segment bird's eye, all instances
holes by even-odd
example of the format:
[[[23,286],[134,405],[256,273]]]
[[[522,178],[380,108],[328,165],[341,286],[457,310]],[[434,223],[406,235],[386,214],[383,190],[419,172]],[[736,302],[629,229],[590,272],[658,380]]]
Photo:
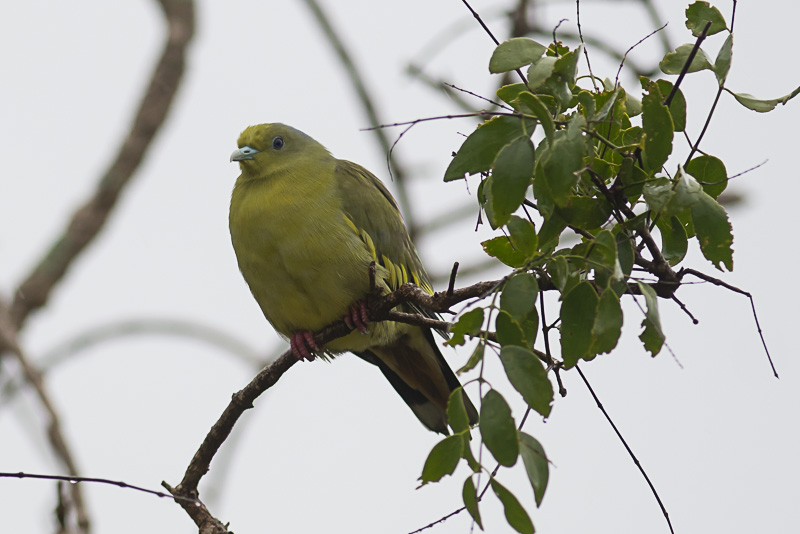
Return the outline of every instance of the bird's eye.
[[[272,141],[272,145],[273,149],[278,150],[282,149],[285,143],[283,138],[280,136],[275,136]]]

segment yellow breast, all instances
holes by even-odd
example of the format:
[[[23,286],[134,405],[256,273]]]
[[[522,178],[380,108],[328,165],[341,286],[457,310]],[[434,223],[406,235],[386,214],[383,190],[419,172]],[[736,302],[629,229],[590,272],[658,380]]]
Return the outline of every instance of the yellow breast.
[[[260,180],[238,183],[234,189],[229,220],[232,240],[240,269],[264,315],[279,333],[289,336],[297,330],[317,330],[343,317],[352,305],[366,296],[369,290],[368,268],[372,258],[363,242],[347,223],[332,184],[322,182],[285,180],[277,181]],[[394,323],[380,323],[372,326],[368,336],[355,332],[328,345],[330,351],[360,350],[396,337],[399,333]],[[378,279],[383,280],[387,273],[382,268]],[[310,185],[314,189],[302,191]]]

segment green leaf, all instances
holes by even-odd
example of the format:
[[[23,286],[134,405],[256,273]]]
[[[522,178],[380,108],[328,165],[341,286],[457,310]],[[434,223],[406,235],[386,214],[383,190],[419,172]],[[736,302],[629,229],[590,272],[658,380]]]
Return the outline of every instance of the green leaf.
[[[604,273],[609,277],[615,280],[622,278],[623,274],[617,258],[617,250],[616,241],[612,233],[608,230],[602,230],[596,235],[594,240],[590,245],[588,258],[592,263],[590,266],[598,275],[597,283],[602,287],[607,286],[599,280],[599,275]]]
[[[528,87],[531,91],[535,91],[549,79],[553,73],[558,58],[547,56],[541,58],[530,66],[527,73]]]
[[[676,51],[667,53],[659,64],[659,68],[666,74],[671,74],[676,75],[681,73],[695,44],[683,44],[676,49]],[[714,70],[706,54],[702,49],[698,49],[687,72],[691,73],[703,70]]]
[[[630,118],[640,115],[642,110],[641,105],[641,101],[635,97],[629,94],[626,94],[626,100],[625,105],[628,116]]]
[[[565,291],[570,273],[569,267],[566,259],[562,256],[557,256],[548,262],[546,269],[554,284],[559,291],[563,294]]]
[[[574,367],[579,359],[585,359],[589,354],[593,339],[591,334],[597,313],[599,298],[592,285],[588,282],[580,282],[577,286],[564,296],[560,312],[561,322],[561,340],[562,358],[566,368]]]
[[[568,223],[576,227],[587,230],[591,230],[599,228],[607,221],[612,211],[611,205],[605,199],[582,196],[569,196],[564,206],[556,208],[557,213]]]
[[[713,156],[707,155],[702,155],[689,161],[685,167],[685,172],[691,175],[701,184],[703,189],[707,194],[716,199],[723,190],[727,187],[728,181],[727,172],[724,163],[719,159]]]
[[[517,37],[506,41],[496,47],[491,57],[488,70],[492,73],[500,73],[514,70],[526,65],[533,63],[543,56],[548,48],[530,39],[521,37]]]
[[[483,529],[478,504],[477,492],[471,476],[465,480],[462,492],[462,496],[465,507],[475,522],[482,531]]]
[[[500,301],[502,309],[506,311],[517,321],[522,321],[528,318],[531,313],[536,311],[536,301],[539,289],[536,277],[530,273],[520,273],[513,276],[506,281],[502,291]]]
[[[699,201],[692,206],[691,213],[692,220],[702,253],[716,268],[722,271],[721,262],[730,272],[733,268],[732,229],[725,210],[717,201],[703,192]]]
[[[465,336],[475,337],[480,333],[484,318],[484,313],[482,308],[477,308],[461,315],[455,323],[450,328],[451,337],[446,343],[451,346],[463,345],[465,342]]]
[[[644,146],[644,153],[647,169],[658,172],[667,160],[672,151],[672,143],[674,131],[674,125],[668,108],[662,104],[664,99],[656,84],[650,84],[648,93],[643,98],[642,125],[645,133]]]
[[[686,122],[686,101],[682,91],[678,88],[668,108],[673,122],[674,131],[680,132],[685,130]],[[674,85],[669,81],[664,79],[654,81],[658,87],[661,94],[666,99],[673,89]]]
[[[539,241],[539,248],[544,252],[548,247],[555,248],[560,237],[567,224],[561,216],[558,213],[554,212],[546,219],[542,225],[538,235]]]
[[[592,119],[596,109],[594,95],[592,92],[585,90],[580,90],[576,96],[579,106],[579,110],[587,120]]]
[[[496,95],[502,100],[516,109],[518,109],[518,104],[517,99],[522,92],[527,92],[528,90],[527,86],[523,83],[516,83],[503,86],[496,91]]]
[[[514,247],[509,238],[503,236],[499,236],[481,243],[485,252],[490,256],[494,257],[506,265],[515,268],[519,267],[525,264],[527,258],[524,253]]]
[[[575,84],[576,80],[578,63],[581,58],[581,54],[583,50],[583,45],[579,45],[575,50],[564,53],[557,59],[554,65],[553,74],[547,81],[545,85],[546,92],[552,95],[560,105],[561,109],[565,109],[569,104],[572,98],[572,88]]]
[[[491,486],[495,494],[502,503],[504,507],[504,511],[506,519],[511,527],[521,534],[532,534],[535,532],[534,527],[527,513],[513,494],[493,478],[490,479]]]
[[[509,467],[515,465],[519,452],[519,445],[516,427],[509,407],[502,395],[492,388],[484,397],[480,408],[479,427],[484,443],[497,461],[502,465]]]
[[[536,505],[540,506],[547,486],[549,475],[549,463],[543,448],[539,442],[533,437],[526,433],[520,432],[520,453],[530,482],[533,488]]]
[[[458,387],[451,392],[449,399],[446,412],[449,424],[455,434],[470,429],[469,421],[464,402],[464,393],[462,387]]]
[[[509,236],[514,247],[528,258],[532,258],[538,250],[538,240],[534,226],[530,221],[517,216],[512,215],[507,223],[507,227],[509,231]]]
[[[631,157],[624,157],[620,166],[618,177],[624,187],[624,194],[632,203],[638,200],[643,191],[643,187],[648,183],[649,177],[638,165],[634,165],[634,159]]]
[[[730,33],[720,50],[715,61],[714,67],[713,69],[718,81],[720,85],[723,85],[727,77],[730,68],[732,57],[733,34]]]
[[[707,1],[698,1],[691,4],[686,10],[686,27],[691,31],[693,36],[699,37],[707,23],[710,21],[711,25],[706,35],[710,36],[720,32],[726,30],[727,28],[724,18],[717,8],[712,6]]]
[[[530,139],[526,137],[520,137],[507,145],[500,151],[494,164],[492,174],[488,181],[489,186],[484,188],[487,202],[492,206],[491,214],[487,211],[493,230],[507,223],[510,216],[521,204],[524,199],[527,189],[532,182],[534,163],[534,148]]]
[[[459,375],[472,369],[479,363],[482,361],[484,355],[485,347],[484,343],[482,342],[477,345],[472,354],[465,365],[459,369],[458,369],[457,373]]]
[[[725,90],[732,94],[738,102],[747,108],[760,113],[768,112],[774,109],[779,104],[785,104],[800,93],[800,86],[791,93],[779,98],[768,100],[757,99],[756,97],[746,93],[734,93],[726,88]]]
[[[460,435],[464,442],[463,457],[466,461],[468,465],[475,474],[481,471],[481,467],[480,463],[476,460],[471,450],[469,443],[471,439],[471,434],[465,433]]]
[[[662,330],[660,320],[658,309],[658,298],[654,289],[647,284],[637,281],[638,286],[646,302],[646,314],[644,319],[641,324],[644,329],[639,338],[643,343],[646,350],[650,352],[654,358],[661,351],[665,337]]]
[[[684,171],[683,167],[679,165],[678,170],[674,179],[673,193],[662,213],[668,216],[674,214],[682,213],[699,201],[702,195],[704,195],[702,187],[694,177]]]
[[[462,435],[452,435],[445,438],[434,446],[426,460],[420,479],[424,485],[429,482],[434,482],[438,481],[445,476],[453,473],[462,455],[464,441]]]
[[[644,197],[649,209],[654,213],[660,213],[667,204],[674,194],[672,181],[664,177],[657,177],[644,185],[643,190]]]
[[[539,121],[545,131],[545,135],[549,145],[551,146],[554,140],[555,124],[551,115],[548,109],[542,101],[535,95],[529,92],[521,92],[518,98],[519,107],[523,113],[535,116]]]
[[[582,128],[586,126],[586,122],[582,115],[574,115],[565,133],[557,137],[550,150],[545,153],[541,176],[537,173],[536,180],[544,179],[555,203],[560,206],[566,205],[579,179],[578,171],[584,167],[584,159],[586,147],[582,133]]]
[[[601,107],[594,116],[592,120],[596,122],[600,122],[606,120],[614,108],[621,90],[620,88],[616,88],[613,92],[608,91],[595,95],[597,100],[597,105]]]
[[[497,339],[501,346],[513,345],[520,346],[526,346],[528,345],[520,324],[512,318],[510,314],[503,309],[498,313],[495,324]]]
[[[590,350],[590,355],[608,353],[615,348],[619,339],[623,322],[623,315],[620,304],[619,297],[612,289],[607,289],[600,297],[597,309],[597,314],[595,318],[591,333],[593,341]]]
[[[513,386],[522,396],[528,405],[534,410],[545,417],[549,416],[553,399],[553,388],[542,363],[536,355],[528,349],[516,346],[504,346],[501,350],[500,357],[509,380]]]
[[[536,123],[532,120],[523,120],[516,117],[504,116],[497,116],[483,123],[466,139],[446,170],[444,179],[446,182],[463,178],[467,174],[473,174],[490,170],[499,152],[507,145],[519,137],[530,137]]]
[[[676,216],[670,217],[659,217],[656,222],[662,238],[662,247],[661,251],[663,256],[671,266],[675,266],[682,261],[686,254],[688,249],[688,240],[685,229],[680,221]]]
[[[616,235],[618,260],[623,273],[624,277],[630,276],[635,259],[634,249],[632,241],[622,231]]]

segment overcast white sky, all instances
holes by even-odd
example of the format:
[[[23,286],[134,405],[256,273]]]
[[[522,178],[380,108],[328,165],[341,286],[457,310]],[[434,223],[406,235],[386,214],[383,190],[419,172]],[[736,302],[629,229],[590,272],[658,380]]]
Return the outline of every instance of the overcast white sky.
[[[745,202],[732,209],[736,270],[723,279],[753,293],[781,381],[772,378],[745,298],[706,285],[685,287],[678,295],[701,321],[695,328],[677,308],[662,302],[664,327],[680,365],[666,352],[652,360],[637,343],[640,313],[628,305],[623,342],[617,351],[582,367],[651,477],[678,532],[787,532],[798,522],[800,368],[794,334],[799,293],[793,271],[799,257],[790,232],[796,221],[798,100],[767,115],[754,114],[724,95],[702,149],[723,159],[732,175],[769,159],[767,164],[729,185]],[[188,71],[167,123],[101,236],[72,268],[47,307],[29,320],[22,341],[36,360],[86,330],[130,319],[177,319],[215,326],[265,355],[284,347],[261,315],[238,272],[227,230],[228,201],[238,168],[227,161],[240,131],[251,123],[286,121],[312,135],[338,156],[360,162],[388,181],[385,165],[349,83],[302,2],[200,1]],[[424,430],[377,370],[349,355],[330,363],[296,365],[246,414],[201,486],[201,497],[234,532],[411,532],[459,507],[464,468],[444,483],[415,490],[421,467],[437,436]],[[93,187],[126,131],[161,45],[163,26],[154,2],[47,1],[7,2],[0,17],[0,292],[6,298]],[[46,376],[83,473],[158,489],[161,479],[176,484],[195,450],[234,392],[248,382],[256,370],[231,354],[201,342],[163,336],[122,337],[77,353]],[[485,69],[493,47],[459,1],[370,2],[341,0],[323,2],[345,38],[376,96],[383,121],[393,122],[458,111],[448,100],[404,74],[405,65],[424,54],[426,72],[490,97],[495,81]],[[564,374],[568,397],[558,399],[548,423],[532,417],[524,429],[541,440],[554,465],[542,508],[537,511],[520,466],[498,475],[526,505],[539,532],[669,532],[651,493],[575,374]],[[730,88],[769,99],[786,94],[800,83],[796,57],[796,5],[778,0],[739,3]],[[397,154],[413,173],[414,216],[425,222],[450,207],[474,201],[461,185],[441,182],[450,155],[474,124],[444,121],[415,127],[398,145]],[[181,509],[168,500],[107,486],[84,486],[95,532],[194,532],[196,528]],[[59,472],[46,443],[43,416],[34,396],[26,394],[0,405],[0,471]],[[0,479],[0,531],[52,533],[56,489],[47,481]],[[582,12],[582,29],[625,49],[651,30],[637,2],[585,3]],[[489,235],[466,224],[418,242],[424,260],[434,275],[481,258],[479,241]],[[713,74],[702,73],[687,79],[691,136],[696,137],[715,90]],[[656,1],[674,44],[688,42],[681,1]],[[575,29],[575,2],[556,2],[543,10],[544,20]],[[505,32],[501,1],[473,1],[499,36]],[[484,504],[484,525],[493,533],[510,531],[493,496]],[[466,32],[446,34],[445,47],[431,57],[424,45],[455,24]],[[464,513],[430,532],[468,532],[471,523]],[[594,73],[612,74],[617,68],[590,47]],[[641,63],[652,61],[658,47],[647,42],[632,56]],[[715,271],[694,249],[688,262],[711,275]],[[490,363],[493,382],[501,383],[499,364]],[[4,360],[0,381],[17,370]],[[713,58],[722,38],[707,42]],[[455,368],[466,355],[448,354]],[[514,415],[521,418],[524,406],[515,400]],[[729,19],[730,1],[718,4]]]

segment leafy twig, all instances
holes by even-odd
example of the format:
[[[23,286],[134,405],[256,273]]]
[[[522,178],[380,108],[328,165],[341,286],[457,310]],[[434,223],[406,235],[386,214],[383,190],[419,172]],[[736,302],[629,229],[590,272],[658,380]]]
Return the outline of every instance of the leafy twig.
[[[689,69],[697,53],[700,49],[701,44],[707,36],[707,33],[711,26],[711,21],[708,21],[700,35],[698,37],[692,49],[689,54],[685,63],[669,95],[665,99],[663,103],[665,106],[669,106],[678,90],[678,89]],[[705,126],[708,125],[709,116]],[[699,145],[699,138],[696,145]],[[702,133],[700,137],[702,138]]]
[[[484,22],[480,16],[472,7],[467,0],[462,0],[463,3],[471,13],[473,16],[488,35],[491,38],[495,45],[499,45],[500,43],[488,27]],[[526,78],[520,69],[515,69],[515,71],[518,75],[523,83],[527,85],[527,80]]]

